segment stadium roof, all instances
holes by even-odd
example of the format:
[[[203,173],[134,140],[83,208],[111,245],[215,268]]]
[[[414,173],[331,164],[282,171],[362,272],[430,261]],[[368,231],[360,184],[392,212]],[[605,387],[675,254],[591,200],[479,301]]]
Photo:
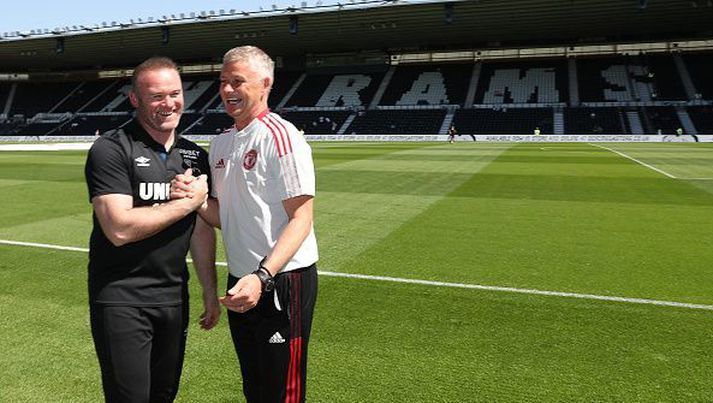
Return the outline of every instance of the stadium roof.
[[[320,54],[374,51],[393,53],[510,47],[529,47],[639,41],[713,39],[713,0],[493,0],[441,1],[414,3],[402,0],[376,1],[349,0],[346,4],[301,7],[254,12],[213,12],[181,17],[169,16],[155,20],[96,25],[92,27],[67,27],[54,30],[9,33],[0,37],[0,72],[48,71],[131,67],[147,57],[158,54],[169,56],[182,63],[218,61],[226,49],[243,44],[255,44],[267,50],[271,55],[286,58]]]

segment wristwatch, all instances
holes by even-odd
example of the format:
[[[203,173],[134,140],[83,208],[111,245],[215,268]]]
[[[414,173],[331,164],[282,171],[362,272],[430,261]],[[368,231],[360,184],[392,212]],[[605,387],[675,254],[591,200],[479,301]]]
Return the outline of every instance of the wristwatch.
[[[270,273],[263,265],[264,259],[258,264],[258,269],[253,272],[260,280],[262,284],[262,292],[271,292],[274,288],[275,284],[274,277]]]

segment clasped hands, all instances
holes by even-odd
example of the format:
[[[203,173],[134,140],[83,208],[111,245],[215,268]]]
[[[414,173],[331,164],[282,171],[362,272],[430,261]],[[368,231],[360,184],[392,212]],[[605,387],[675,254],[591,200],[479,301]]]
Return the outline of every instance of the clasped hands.
[[[250,274],[239,279],[237,283],[227,292],[225,296],[219,298],[220,303],[224,305],[227,309],[240,313],[244,313],[255,307],[259,301],[262,291],[262,284],[259,278],[255,274]],[[192,169],[188,168],[183,174],[178,174],[171,182],[171,188],[170,195],[171,199],[177,199],[188,198],[201,200],[201,209],[207,204],[207,175],[201,175],[196,178],[193,175]]]
[[[177,174],[173,180],[171,180],[170,199],[181,199],[186,198],[195,200],[196,203],[201,202],[195,207],[202,207],[206,202],[208,195],[207,175],[203,174],[197,177],[193,176],[193,172],[191,168],[189,168],[182,174]]]

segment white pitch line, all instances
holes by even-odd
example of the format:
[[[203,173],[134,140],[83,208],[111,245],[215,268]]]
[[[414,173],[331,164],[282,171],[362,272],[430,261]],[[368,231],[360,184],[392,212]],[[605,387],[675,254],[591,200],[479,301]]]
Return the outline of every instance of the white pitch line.
[[[33,247],[49,249],[62,250],[82,252],[87,252],[90,250],[87,248],[74,247],[66,246],[56,245],[40,243],[35,243],[25,242],[6,240],[0,240],[0,244],[19,246]]]
[[[422,285],[430,286],[480,290],[513,293],[571,298],[626,303],[651,305],[713,311],[713,305],[684,303],[680,302],[648,299],[642,298],[635,298],[566,292],[521,288],[480,285],[478,284],[455,283],[392,277],[332,272],[319,270],[319,274],[325,276],[367,280]],[[0,239],[0,244],[29,247],[84,252],[88,252],[88,248],[83,248],[37,243],[23,242]],[[227,266],[227,262],[215,262],[220,266]]]
[[[626,154],[610,148],[596,144],[588,143],[589,145],[601,148],[617,154],[623,157],[633,161],[648,168],[660,173],[670,178],[675,179],[680,179],[675,176],[668,173],[660,169],[639,160]]]

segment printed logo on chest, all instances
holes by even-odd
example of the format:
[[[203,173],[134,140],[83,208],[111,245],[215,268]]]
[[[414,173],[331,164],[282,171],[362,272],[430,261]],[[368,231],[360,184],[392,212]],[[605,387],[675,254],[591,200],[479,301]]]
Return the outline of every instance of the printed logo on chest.
[[[150,163],[150,159],[143,156],[139,156],[141,157],[135,158],[136,166],[139,167],[148,167],[150,166],[149,161]]]
[[[251,170],[255,165],[257,163],[258,153],[255,149],[252,149],[246,153],[245,154],[243,158],[243,167],[247,170]]]

